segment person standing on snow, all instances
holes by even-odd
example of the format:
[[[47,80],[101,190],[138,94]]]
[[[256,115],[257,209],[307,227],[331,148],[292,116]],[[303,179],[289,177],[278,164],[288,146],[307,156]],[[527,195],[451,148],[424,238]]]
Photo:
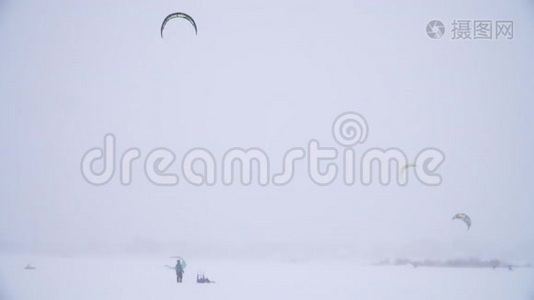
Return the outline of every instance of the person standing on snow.
[[[177,260],[177,263],[175,267],[177,279],[178,284],[179,283],[183,282],[182,281],[184,270],[183,266],[182,265],[180,260]]]

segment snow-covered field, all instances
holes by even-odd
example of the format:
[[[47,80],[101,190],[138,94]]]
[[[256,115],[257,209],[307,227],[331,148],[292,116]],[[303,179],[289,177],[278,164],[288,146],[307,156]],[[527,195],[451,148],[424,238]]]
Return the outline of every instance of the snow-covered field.
[[[507,270],[430,268],[392,267],[368,266],[353,262],[334,261],[330,262],[318,261],[302,263],[288,263],[261,261],[189,261],[183,283],[177,285],[173,270],[166,269],[163,264],[172,264],[172,260],[165,258],[120,258],[8,256],[0,256],[0,299],[191,299],[534,299],[534,269]],[[216,284],[207,285],[195,284],[196,271],[204,271]],[[29,261],[36,270],[23,269]]]

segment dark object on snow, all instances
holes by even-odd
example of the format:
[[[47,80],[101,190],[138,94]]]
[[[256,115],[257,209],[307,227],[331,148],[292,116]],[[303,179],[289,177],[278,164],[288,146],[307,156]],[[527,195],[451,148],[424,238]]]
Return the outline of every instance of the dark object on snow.
[[[178,284],[179,283],[181,283],[183,278],[184,269],[182,265],[180,260],[177,260],[177,263],[175,267],[177,279]]]
[[[202,284],[207,283],[207,284],[211,283],[215,283],[215,281],[211,281],[207,276],[206,278],[204,274],[201,274],[203,275],[197,274],[197,283]]]

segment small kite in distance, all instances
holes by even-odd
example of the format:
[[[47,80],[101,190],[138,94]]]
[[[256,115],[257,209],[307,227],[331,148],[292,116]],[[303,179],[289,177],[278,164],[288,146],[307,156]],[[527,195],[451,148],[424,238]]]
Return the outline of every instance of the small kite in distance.
[[[168,22],[173,19],[178,18],[184,19],[190,22],[193,27],[194,27],[195,33],[196,35],[197,33],[197,27],[195,22],[193,18],[187,14],[181,12],[177,12],[169,15],[165,18],[161,26],[160,35],[161,33],[161,38],[163,38],[163,32],[167,23]]]
[[[469,230],[472,223],[471,220],[471,218],[467,215],[463,213],[458,213],[451,219],[453,220],[457,219],[461,220],[467,225],[467,229]]]

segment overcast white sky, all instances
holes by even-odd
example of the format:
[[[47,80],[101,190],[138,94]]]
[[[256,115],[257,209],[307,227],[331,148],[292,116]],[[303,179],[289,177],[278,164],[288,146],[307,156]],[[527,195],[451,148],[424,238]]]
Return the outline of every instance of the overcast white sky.
[[[140,241],[168,244],[250,245],[256,243],[307,243],[319,245],[349,245],[361,256],[476,256],[534,260],[534,206],[532,181],[534,68],[533,51],[534,5],[533,1],[408,1],[222,1],[92,1],[88,2],[4,0],[0,8],[0,137],[3,145],[0,160],[0,248],[21,251],[80,249]],[[184,183],[170,188],[150,185],[137,162],[132,186],[122,186],[117,175],[106,186],[96,187],[85,182],[80,172],[80,159],[89,148],[101,147],[105,133],[116,135],[118,154],[131,147],[139,147],[143,156],[156,147],[172,148],[179,161],[190,148],[207,147],[219,160],[230,147],[260,147],[268,153],[275,171],[280,169],[284,152],[293,147],[305,147],[312,137],[325,146],[341,148],[330,135],[333,119],[345,111],[359,111],[369,122],[368,141],[355,147],[359,154],[372,147],[399,147],[412,157],[425,147],[441,148],[447,158],[440,170],[444,181],[440,187],[428,187],[412,181],[408,187],[344,186],[341,180],[327,187],[313,186],[302,163],[293,182],[286,187],[225,186],[219,181],[215,187],[197,187]],[[451,24],[454,19],[514,20],[514,40],[451,40]],[[165,40],[160,38],[159,27],[165,15],[177,11],[189,13],[199,25],[197,37],[187,22],[178,20],[168,23]],[[441,40],[427,38],[425,25],[432,19],[442,20],[448,30]],[[461,223],[449,220],[456,212],[468,212],[474,224],[468,233]],[[179,173],[178,162],[170,170]]]

